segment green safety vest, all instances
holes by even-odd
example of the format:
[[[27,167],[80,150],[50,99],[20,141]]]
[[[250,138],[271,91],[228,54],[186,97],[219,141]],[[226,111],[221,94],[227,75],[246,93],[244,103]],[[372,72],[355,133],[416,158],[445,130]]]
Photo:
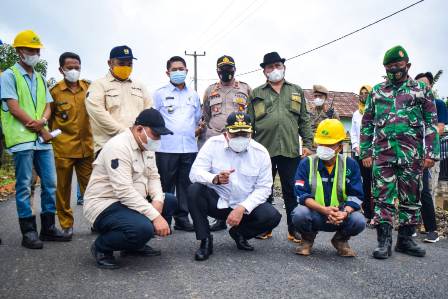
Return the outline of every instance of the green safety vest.
[[[333,181],[330,206],[337,207],[340,205],[340,202],[345,202],[347,198],[345,190],[346,184],[345,185],[346,177],[346,158],[339,154],[338,154],[334,171],[335,175]],[[316,154],[308,157],[309,161],[309,183],[311,190],[311,197],[318,203],[323,206],[326,206],[325,201],[323,184],[322,179],[318,170],[318,165],[319,159]]]
[[[33,101],[30,88],[28,84],[16,66],[12,66],[11,69],[15,77],[17,94],[19,107],[30,117],[35,120],[41,119],[46,106],[46,87],[43,79],[39,72],[35,72],[37,81],[37,100],[35,104]],[[36,141],[39,135],[29,130],[16,118],[9,111],[4,111],[1,109],[1,119],[3,132],[5,137],[6,147],[10,148],[16,145]]]

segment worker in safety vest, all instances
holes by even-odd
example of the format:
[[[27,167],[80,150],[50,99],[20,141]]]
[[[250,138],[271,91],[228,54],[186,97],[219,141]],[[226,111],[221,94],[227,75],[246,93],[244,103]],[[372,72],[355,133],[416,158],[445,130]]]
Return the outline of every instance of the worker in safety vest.
[[[295,191],[299,205],[292,211],[292,219],[293,223],[302,236],[302,244],[297,249],[296,253],[300,255],[310,255],[314,240],[318,231],[336,232],[331,242],[340,256],[351,257],[356,255],[347,242],[351,236],[357,235],[363,231],[366,224],[365,219],[360,210],[363,198],[363,190],[359,167],[355,160],[342,155],[342,142],[346,137],[344,125],[337,119],[325,119],[318,126],[315,134],[314,141],[317,146],[316,154],[303,159],[300,163],[295,176]]]

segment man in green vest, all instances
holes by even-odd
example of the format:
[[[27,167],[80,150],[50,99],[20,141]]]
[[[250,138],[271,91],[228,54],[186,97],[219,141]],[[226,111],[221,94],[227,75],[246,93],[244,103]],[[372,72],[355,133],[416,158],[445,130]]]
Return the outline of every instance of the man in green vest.
[[[297,249],[296,254],[310,256],[314,240],[319,231],[336,232],[331,242],[340,256],[349,257],[357,256],[347,242],[351,236],[357,235],[363,231],[366,225],[364,216],[359,212],[363,197],[363,190],[359,166],[355,160],[342,155],[342,142],[346,137],[344,125],[337,119],[326,119],[319,124],[315,134],[314,141],[317,146],[316,154],[303,159],[300,163],[295,176],[295,190],[299,205],[292,211],[292,219],[293,223],[302,236],[302,244]]]
[[[50,104],[53,100],[46,85],[45,78],[33,69],[40,57],[40,50],[43,46],[37,34],[30,30],[26,30],[19,33],[16,37],[13,44],[20,58],[19,62],[5,71],[0,78],[2,107],[1,112],[1,121],[7,149],[13,156],[15,164],[16,184],[16,202],[20,226],[23,237],[22,246],[32,249],[40,249],[44,247],[42,241],[66,241],[71,240],[55,227],[55,202],[56,180],[54,158],[51,144],[49,143],[53,137],[47,130],[47,122],[51,114]],[[31,195],[32,175],[33,165],[41,180],[42,191],[41,196],[41,230],[38,238],[36,220],[32,210],[30,199]]]

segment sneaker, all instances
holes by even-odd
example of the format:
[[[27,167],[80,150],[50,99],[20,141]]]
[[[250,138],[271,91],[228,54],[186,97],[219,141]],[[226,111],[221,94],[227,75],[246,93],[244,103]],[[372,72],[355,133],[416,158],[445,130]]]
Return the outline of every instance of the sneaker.
[[[432,232],[428,232],[426,238],[425,236],[424,242],[433,243],[435,243],[439,241],[439,237],[437,232],[435,231],[430,231]]]
[[[412,235],[412,237],[417,237],[417,233],[415,231]]]

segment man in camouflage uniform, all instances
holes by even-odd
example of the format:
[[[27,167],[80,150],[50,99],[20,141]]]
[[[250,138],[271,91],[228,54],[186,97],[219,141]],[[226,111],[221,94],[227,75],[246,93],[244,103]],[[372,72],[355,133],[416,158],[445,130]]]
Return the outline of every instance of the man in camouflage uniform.
[[[324,86],[320,85],[313,85],[312,102],[314,105],[310,112],[310,118],[313,135],[316,131],[317,126],[324,120],[327,119],[340,119],[338,114],[333,107],[328,107],[328,98],[329,92]]]
[[[374,218],[377,228],[378,246],[373,253],[374,258],[385,259],[391,255],[392,233],[393,218],[396,212],[396,202],[398,201],[399,224],[398,235],[395,251],[421,257],[425,255],[425,250],[417,245],[412,238],[416,226],[420,220],[420,200],[421,182],[423,169],[432,167],[435,161],[439,159],[439,136],[437,132],[436,111],[431,90],[423,83],[415,81],[407,75],[410,67],[408,55],[404,48],[400,46],[396,46],[385,53],[383,64],[387,74],[387,80],[375,86],[367,98],[365,112],[362,120],[361,137],[361,158],[365,167],[373,167],[373,196],[375,200],[375,214]]]
[[[291,220],[291,213],[298,204],[294,191],[294,177],[300,158],[300,151],[299,134],[302,138],[303,144],[302,152],[304,156],[311,154],[310,150],[313,138],[303,90],[297,85],[284,80],[285,68],[285,59],[280,57],[277,52],[272,52],[265,55],[263,61],[260,65],[267,80],[264,84],[254,89],[247,109],[253,120],[254,134],[254,139],[268,149],[271,158],[273,178],[279,173],[287,216],[288,232],[288,240],[295,242],[300,242],[300,235]],[[267,232],[264,236],[259,237],[265,239],[272,236],[271,232]]]
[[[206,89],[203,100],[203,114],[205,125],[199,138],[199,146],[203,145],[208,138],[222,134],[225,130],[226,123],[228,115],[234,112],[246,112],[247,101],[251,93],[251,89],[247,83],[235,80],[234,76],[236,71],[234,59],[230,56],[225,55],[217,59],[217,71],[220,81],[211,85]],[[217,220],[210,228],[211,231],[216,231],[223,230],[227,228],[225,220]]]

